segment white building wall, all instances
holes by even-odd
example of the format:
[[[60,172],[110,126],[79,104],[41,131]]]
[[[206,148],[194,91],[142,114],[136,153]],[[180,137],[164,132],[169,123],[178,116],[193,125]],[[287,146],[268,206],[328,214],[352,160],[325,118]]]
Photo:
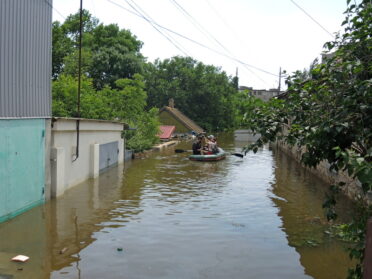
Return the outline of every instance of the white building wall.
[[[118,164],[122,164],[124,160],[124,141],[121,137],[123,129],[123,123],[106,121],[94,120],[80,119],[79,136],[79,155],[76,159],[77,132],[76,127],[77,119],[57,118],[53,120],[52,128],[51,153],[51,184],[52,182],[51,191],[52,197],[56,197],[61,195],[68,189],[90,178],[96,178],[99,174],[99,145],[118,141]]]

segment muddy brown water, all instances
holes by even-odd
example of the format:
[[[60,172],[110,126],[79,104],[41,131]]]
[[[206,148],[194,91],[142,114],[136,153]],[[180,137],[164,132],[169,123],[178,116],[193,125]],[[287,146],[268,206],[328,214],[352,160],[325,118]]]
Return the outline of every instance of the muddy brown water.
[[[174,148],[190,149],[190,144],[185,143],[160,152],[154,153],[143,159],[136,159],[122,167],[115,167],[104,173],[97,179],[87,181],[69,190],[64,196],[33,209],[7,222],[0,224],[0,278],[57,278],[65,279],[86,278],[130,278],[271,278],[345,278],[350,261],[345,250],[345,245],[325,233],[329,228],[321,206],[327,185],[302,168],[286,155],[266,147],[254,154],[249,154],[243,159],[230,155],[224,161],[203,163],[189,161],[186,153],[175,153]],[[239,152],[243,143],[234,141],[233,136],[226,134],[219,137],[220,146],[229,152]],[[339,207],[341,218],[347,218],[352,210],[351,204],[345,200]],[[10,262],[11,257],[23,253],[31,258],[27,263]]]

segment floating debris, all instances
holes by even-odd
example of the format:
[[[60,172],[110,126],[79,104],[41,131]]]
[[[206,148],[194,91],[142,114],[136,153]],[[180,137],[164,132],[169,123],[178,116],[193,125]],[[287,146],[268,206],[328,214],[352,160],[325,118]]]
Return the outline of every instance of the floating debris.
[[[18,255],[14,257],[10,260],[14,261],[21,262],[26,262],[29,258],[28,256],[22,255]]]
[[[69,248],[65,247],[63,249],[59,251],[59,254],[61,254],[65,253],[68,249]]]
[[[117,248],[117,251],[121,252],[122,250],[123,252],[123,248],[119,248],[121,247]]]
[[[319,245],[319,243],[314,240],[306,240],[305,243],[306,245],[311,247],[315,247]]]

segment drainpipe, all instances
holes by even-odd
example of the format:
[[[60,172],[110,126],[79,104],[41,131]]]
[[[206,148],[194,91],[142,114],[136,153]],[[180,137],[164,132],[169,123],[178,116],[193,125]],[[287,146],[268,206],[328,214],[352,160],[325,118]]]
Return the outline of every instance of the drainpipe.
[[[83,12],[82,8],[83,0],[80,0],[80,7],[79,28],[79,46],[78,67],[78,89],[77,108],[77,112],[76,129],[77,136],[75,159],[74,157],[73,162],[77,160],[79,156],[79,144],[80,124],[80,116],[81,118],[80,111],[80,105],[81,85],[81,63],[82,57],[81,53],[82,45],[82,32],[83,22],[82,18]]]

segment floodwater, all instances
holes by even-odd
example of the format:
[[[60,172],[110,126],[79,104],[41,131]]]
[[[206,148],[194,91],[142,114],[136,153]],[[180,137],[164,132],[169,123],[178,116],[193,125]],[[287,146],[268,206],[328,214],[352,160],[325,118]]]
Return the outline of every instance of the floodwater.
[[[190,149],[190,145],[182,144],[128,163],[125,167],[115,167],[104,173],[97,179],[88,181],[69,190],[63,197],[33,209],[7,222],[0,224],[0,278],[54,279],[97,278],[117,279],[164,278],[214,278],[280,278],[345,278],[350,261],[345,250],[345,245],[325,233],[329,228],[321,206],[327,186],[282,153],[265,148],[255,154],[249,153],[243,159],[230,155],[225,160],[217,162],[197,162],[189,161],[186,153],[175,153],[174,148]],[[220,146],[229,152],[239,152],[242,143],[234,142],[232,134],[219,137]],[[346,218],[353,208],[346,200],[339,209],[342,218]],[[10,262],[11,257],[23,253],[31,258],[27,263]]]

